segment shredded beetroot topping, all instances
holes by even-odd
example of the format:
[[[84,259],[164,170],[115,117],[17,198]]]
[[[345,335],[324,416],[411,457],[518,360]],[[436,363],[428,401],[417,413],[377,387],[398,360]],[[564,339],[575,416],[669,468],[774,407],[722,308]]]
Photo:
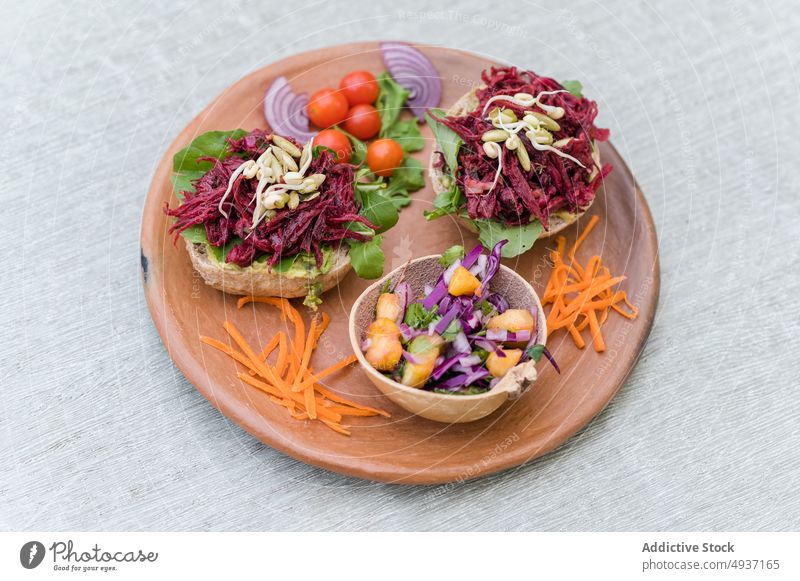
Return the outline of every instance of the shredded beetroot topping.
[[[497,184],[493,186],[499,160],[490,158],[483,150],[482,134],[495,128],[482,113],[487,101],[494,96],[527,93],[535,96],[544,91],[562,90],[563,86],[553,79],[539,76],[530,71],[519,71],[514,67],[493,69],[484,71],[482,77],[486,87],[476,92],[480,103],[475,110],[463,116],[444,118],[443,123],[457,133],[465,143],[460,148],[455,176],[457,184],[465,194],[467,214],[474,219],[496,219],[508,225],[526,224],[537,218],[547,230],[550,214],[559,211],[579,212],[593,201],[597,190],[612,168],[608,163],[599,168],[592,157],[592,141],[607,141],[610,131],[594,126],[597,109],[597,102],[565,92],[541,97],[542,104],[564,108],[565,115],[557,120],[561,130],[553,131],[553,141],[572,138],[567,144],[559,146],[560,150],[580,161],[586,168],[551,151],[541,151],[534,148],[522,131],[518,135],[531,160],[531,169],[526,172],[516,155],[506,149],[502,158],[502,172]],[[496,106],[511,109],[520,120],[529,109],[508,101],[493,101],[486,113]],[[435,165],[442,165],[443,159],[436,159]]]
[[[215,158],[199,158],[214,163],[213,167],[194,183],[195,192],[183,192],[184,199],[178,208],[172,209],[165,207],[166,214],[177,218],[169,231],[177,236],[186,229],[199,224],[204,225],[209,243],[214,246],[223,246],[237,236],[243,240],[227,254],[226,261],[244,267],[263,255],[268,255],[267,264],[273,265],[281,259],[303,252],[312,253],[319,267],[323,262],[322,246],[338,247],[345,239],[365,241],[372,239],[371,235],[354,232],[346,227],[348,222],[360,222],[371,228],[372,224],[359,214],[359,209],[354,197],[354,166],[336,162],[330,150],[323,150],[311,163],[309,172],[325,174],[326,178],[319,189],[320,196],[301,203],[296,209],[283,208],[271,219],[261,221],[251,233],[255,204],[254,196],[258,180],[238,176],[223,206],[228,218],[221,213],[218,206],[227,188],[232,173],[245,161],[258,158],[271,143],[272,135],[257,129],[240,139],[229,141],[229,155],[220,161]],[[303,145],[286,137],[300,149]]]

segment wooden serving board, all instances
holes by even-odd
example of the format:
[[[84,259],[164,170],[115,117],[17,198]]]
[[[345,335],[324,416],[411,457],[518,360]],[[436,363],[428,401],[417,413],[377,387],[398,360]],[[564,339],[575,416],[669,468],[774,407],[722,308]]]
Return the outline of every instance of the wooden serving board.
[[[265,304],[236,309],[236,298],[207,287],[192,269],[183,244],[173,245],[162,209],[165,202],[176,206],[169,179],[172,155],[203,131],[266,127],[261,104],[266,89],[277,76],[285,75],[294,89],[311,93],[325,86],[336,87],[341,76],[353,70],[366,69],[376,74],[383,70],[378,43],[353,43],[300,54],[255,71],[225,90],[178,135],[159,164],[146,199],[141,237],[144,290],[154,323],[172,359],[191,383],[219,410],[259,440],[303,462],[363,478],[397,483],[439,483],[464,480],[516,466],[551,451],[581,429],[610,402],[635,364],[651,328],[659,295],[659,268],[655,228],[646,202],[624,161],[610,144],[601,144],[601,158],[615,166],[589,213],[564,232],[571,242],[591,214],[602,218],[581,252],[601,255],[615,274],[628,276],[624,288],[641,313],[633,322],[612,314],[604,329],[608,352],[597,355],[590,346],[580,351],[562,331],[551,336],[548,343],[562,369],[561,376],[545,364],[536,385],[518,400],[508,402],[488,418],[469,424],[445,425],[410,415],[379,394],[359,367],[351,367],[326,379],[327,387],[349,398],[390,411],[393,418],[354,418],[351,437],[337,435],[318,422],[298,421],[264,395],[236,379],[236,366],[228,357],[200,343],[199,334],[228,340],[221,326],[226,318],[235,322],[250,342],[261,346],[283,326],[275,310]],[[440,252],[454,244],[475,245],[475,237],[448,218],[426,223],[421,212],[431,207],[434,194],[429,186],[413,195],[415,201],[401,213],[400,223],[385,235],[386,272],[414,257]],[[340,286],[324,294],[323,308],[333,317],[312,362],[318,370],[350,353],[346,320],[352,304],[369,283],[350,273]],[[443,79],[443,109],[480,82],[480,72],[495,63],[475,55],[446,48],[422,46],[421,50],[430,58]],[[546,251],[553,245],[545,239],[523,257],[504,261],[542,291],[551,270]],[[429,128],[422,126],[428,146],[416,155],[426,166],[433,142]]]

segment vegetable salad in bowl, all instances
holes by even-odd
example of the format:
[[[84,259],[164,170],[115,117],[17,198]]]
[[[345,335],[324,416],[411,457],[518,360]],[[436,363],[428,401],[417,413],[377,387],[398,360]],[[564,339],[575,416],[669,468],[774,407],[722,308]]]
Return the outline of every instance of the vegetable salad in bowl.
[[[500,241],[487,254],[480,244],[466,254],[460,245],[448,249],[439,260],[441,274],[424,286],[417,297],[403,275],[386,282],[375,304],[374,317],[367,327],[360,347],[368,364],[389,378],[405,386],[442,394],[457,395],[474,395],[488,392],[515,367],[531,361],[538,361],[543,354],[549,358],[549,353],[541,342],[544,336],[538,305],[515,309],[510,306],[510,297],[492,284],[500,268],[500,258],[504,241]]]

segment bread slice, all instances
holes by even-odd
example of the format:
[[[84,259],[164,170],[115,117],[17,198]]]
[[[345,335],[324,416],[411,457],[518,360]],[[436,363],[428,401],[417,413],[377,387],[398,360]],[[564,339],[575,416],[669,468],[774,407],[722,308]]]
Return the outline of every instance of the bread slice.
[[[352,268],[347,248],[341,247],[335,250],[332,259],[331,271],[313,278],[298,276],[290,276],[280,273],[271,272],[266,265],[258,264],[243,268],[232,264],[222,264],[208,255],[206,245],[186,240],[186,246],[193,266],[207,284],[218,290],[231,294],[242,295],[273,296],[287,298],[303,297],[307,295],[309,286],[319,283],[324,292],[337,285]]]
[[[574,213],[563,211],[552,214],[549,220],[549,229],[542,231],[538,237],[540,239],[549,237],[561,231],[573,223],[587,211],[591,204],[578,213]],[[475,110],[479,105],[479,100],[477,96],[477,91],[485,87],[479,86],[465,94],[454,103],[445,114],[449,116],[463,116]],[[433,189],[436,194],[449,189],[449,176],[440,169],[434,167],[435,154],[440,151],[436,145],[430,159],[428,173]],[[471,222],[459,216],[465,227],[471,231],[478,232]],[[595,163],[600,166],[598,150],[595,146]]]

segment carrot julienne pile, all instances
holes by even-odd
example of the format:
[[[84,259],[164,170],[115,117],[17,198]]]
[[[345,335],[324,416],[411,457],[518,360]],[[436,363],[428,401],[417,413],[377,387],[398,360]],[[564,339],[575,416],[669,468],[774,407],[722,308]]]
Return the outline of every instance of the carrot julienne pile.
[[[596,352],[605,352],[605,343],[601,329],[612,309],[629,320],[638,316],[638,309],[630,303],[625,292],[620,290],[615,290],[626,277],[622,276],[613,277],[599,255],[594,255],[583,265],[576,260],[575,255],[580,247],[599,220],[598,216],[593,216],[565,257],[566,239],[563,235],[556,238],[557,248],[550,253],[554,266],[542,300],[542,305],[553,304],[547,319],[548,336],[558,329],[567,329],[577,347],[582,349],[586,344],[581,334],[588,326]]]
[[[206,336],[199,336],[202,342],[226,354],[246,368],[247,373],[237,371],[237,378],[268,395],[272,402],[286,408],[291,416],[298,420],[317,420],[336,432],[349,436],[351,432],[342,423],[343,418],[350,416],[390,416],[387,412],[350,401],[335,394],[319,384],[322,379],[356,361],[356,356],[349,356],[320,371],[314,371],[311,365],[311,358],[321,336],[330,322],[330,317],[326,313],[312,319],[307,332],[302,316],[285,298],[252,296],[239,298],[238,305],[239,309],[251,302],[265,303],[280,309],[282,321],[291,321],[294,332],[291,338],[283,330],[276,333],[258,354],[253,350],[233,323],[226,320],[223,327],[232,340],[234,345]],[[272,364],[267,360],[277,349],[277,354]]]

